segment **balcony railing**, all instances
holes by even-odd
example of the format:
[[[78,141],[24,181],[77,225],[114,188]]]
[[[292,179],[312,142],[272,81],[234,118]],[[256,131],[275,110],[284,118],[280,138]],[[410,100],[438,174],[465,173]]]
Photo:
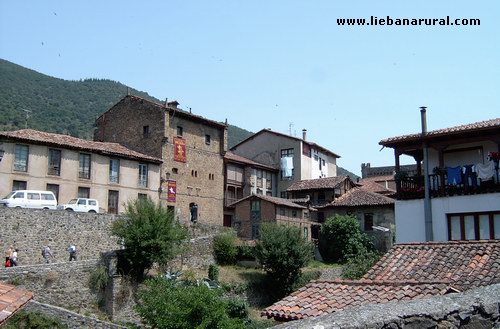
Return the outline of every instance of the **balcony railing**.
[[[436,174],[429,175],[430,197],[433,198],[460,195],[478,194],[496,192],[500,192],[499,170],[498,165],[495,168],[495,173],[492,179],[484,181],[478,178],[476,173],[466,174],[461,173],[461,182],[458,184],[449,184],[447,172],[443,170]],[[396,180],[397,188],[397,198],[401,200],[424,198],[425,193],[424,182],[424,176],[413,176],[409,177],[402,177]]]

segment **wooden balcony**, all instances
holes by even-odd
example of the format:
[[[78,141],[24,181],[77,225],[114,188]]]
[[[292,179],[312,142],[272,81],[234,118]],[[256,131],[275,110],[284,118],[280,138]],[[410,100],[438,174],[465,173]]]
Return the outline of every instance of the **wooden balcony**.
[[[465,195],[489,193],[496,192],[500,192],[499,170],[498,165],[495,168],[495,174],[493,179],[484,181],[478,178],[476,174],[462,175],[460,184],[450,184],[445,170],[441,170],[436,173],[429,175],[430,193],[430,198],[442,197],[446,197],[458,195]],[[412,176],[410,177],[401,177],[396,179],[397,191],[397,200],[419,199],[424,198],[425,193],[424,182],[424,176]]]

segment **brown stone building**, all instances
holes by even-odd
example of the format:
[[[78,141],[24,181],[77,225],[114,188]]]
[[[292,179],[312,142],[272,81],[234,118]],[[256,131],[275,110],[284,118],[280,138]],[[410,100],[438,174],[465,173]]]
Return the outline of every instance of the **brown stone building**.
[[[224,180],[223,157],[227,147],[227,125],[201,117],[177,108],[178,103],[174,101],[164,104],[155,103],[139,97],[129,95],[125,97],[103,114],[96,121],[95,140],[119,142],[134,150],[162,159],[160,199],[171,209],[175,211],[178,218],[182,220],[188,220],[193,219],[193,215],[201,222],[222,225],[223,218]]]
[[[305,207],[294,203],[286,199],[263,195],[251,195],[232,204],[234,208],[234,217],[233,226],[237,231],[239,237],[246,239],[258,239],[259,235],[260,227],[263,222],[273,222],[284,225],[292,225],[300,228],[306,239],[311,240],[311,227],[313,223],[309,219],[309,210]]]

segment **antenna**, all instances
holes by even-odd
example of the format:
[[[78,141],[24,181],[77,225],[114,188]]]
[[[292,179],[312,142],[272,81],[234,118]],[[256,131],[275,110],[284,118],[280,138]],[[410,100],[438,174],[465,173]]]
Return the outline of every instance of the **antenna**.
[[[291,121],[289,124],[289,135],[292,136],[292,128],[294,125],[293,121],[292,123]]]
[[[33,112],[31,110],[23,109],[21,110],[25,112],[25,126],[26,130],[28,128],[28,124],[29,114]]]

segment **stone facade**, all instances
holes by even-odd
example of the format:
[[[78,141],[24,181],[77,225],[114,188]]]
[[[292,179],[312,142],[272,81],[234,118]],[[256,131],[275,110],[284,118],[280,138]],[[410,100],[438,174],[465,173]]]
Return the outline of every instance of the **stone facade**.
[[[93,138],[102,141],[112,141],[121,143],[132,149],[163,159],[161,174],[161,180],[162,192],[159,197],[165,204],[175,210],[176,216],[182,220],[191,220],[191,205],[195,203],[198,207],[198,222],[222,225],[223,215],[224,181],[223,156],[227,148],[227,129],[226,125],[200,117],[176,108],[176,103],[162,104],[153,103],[142,98],[131,96],[127,96],[102,115],[96,121],[96,130]],[[168,197],[172,181],[176,184],[175,201]],[[186,159],[181,162],[177,152],[179,143],[183,144],[182,155]]]

